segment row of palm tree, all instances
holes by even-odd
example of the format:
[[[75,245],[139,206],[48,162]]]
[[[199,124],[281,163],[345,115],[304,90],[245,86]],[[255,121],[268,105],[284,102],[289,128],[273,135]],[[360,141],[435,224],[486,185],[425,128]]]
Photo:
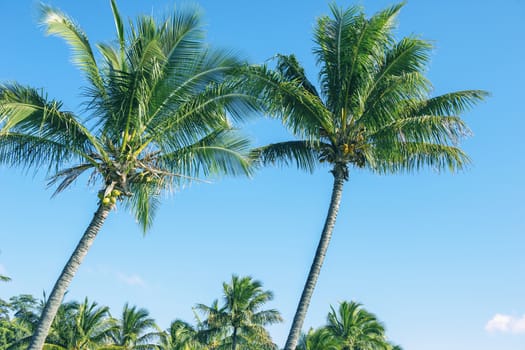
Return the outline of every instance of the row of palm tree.
[[[61,304],[44,343],[44,349],[55,350],[91,350],[96,349],[135,350],[187,350],[200,349],[204,350],[219,349],[237,350],[246,349],[277,349],[264,326],[283,321],[278,311],[271,309],[264,309],[265,304],[273,298],[273,294],[269,291],[262,289],[262,283],[249,277],[239,277],[234,275],[229,283],[223,283],[223,297],[221,302],[215,300],[211,305],[197,304],[194,309],[196,313],[196,326],[181,320],[174,320],[167,331],[162,331],[150,316],[147,310],[126,304],[118,318],[112,317],[109,308],[90,301],[86,298],[82,303],[72,301]],[[17,350],[26,348],[47,300],[36,300],[32,295],[21,295],[10,298],[9,302],[0,301],[0,350]]]
[[[424,76],[431,50],[429,42],[414,36],[397,39],[392,35],[401,5],[395,5],[367,19],[361,7],[341,8],[331,5],[331,16],[320,16],[314,31],[315,53],[320,70],[318,87],[307,78],[305,72],[294,55],[278,55],[275,69],[259,65],[251,65],[226,51],[213,49],[206,43],[198,10],[194,8],[175,11],[161,20],[141,15],[126,27],[114,0],[110,0],[116,31],[115,40],[93,46],[77,23],[59,10],[43,5],[41,9],[41,22],[47,33],[64,39],[72,48],[74,62],[85,75],[84,108],[80,113],[65,110],[60,100],[50,99],[43,90],[15,83],[0,84],[0,165],[47,170],[57,194],[82,177],[99,188],[99,199],[96,211],[51,291],[33,335],[29,349],[41,350],[70,283],[107,217],[117,205],[127,206],[145,231],[151,224],[162,192],[195,180],[218,175],[252,175],[255,165],[296,163],[300,169],[312,170],[322,163],[329,165],[334,180],[329,208],[319,244],[299,302],[285,349],[295,349],[336,221],[344,184],[349,179],[351,168],[362,168],[381,173],[417,170],[424,166],[455,171],[464,167],[470,161],[457,143],[470,132],[458,115],[487,96],[484,91],[468,90],[431,97],[431,83]],[[236,131],[236,124],[256,114],[278,116],[297,139],[250,149],[249,141]],[[242,339],[232,335],[232,346]],[[237,333],[242,326],[232,326]]]
[[[262,283],[249,277],[239,277],[234,275],[229,283],[223,283],[223,297],[220,303],[217,299],[210,305],[198,304],[194,307],[196,325],[176,319],[166,331],[161,330],[147,310],[126,304],[118,317],[112,317],[109,307],[100,305],[85,298],[83,302],[72,301],[61,304],[44,343],[44,349],[51,350],[278,350],[264,326],[283,321],[278,311],[271,309],[263,309],[266,303],[272,299],[272,292],[262,289]],[[367,311],[356,302],[342,302],[337,311],[332,306],[327,318],[327,325],[302,335],[297,350],[396,350],[387,340],[384,327],[373,314]],[[2,302],[0,309],[0,350],[21,350],[26,348],[46,301],[36,299],[30,295],[21,295],[10,298],[9,302]]]

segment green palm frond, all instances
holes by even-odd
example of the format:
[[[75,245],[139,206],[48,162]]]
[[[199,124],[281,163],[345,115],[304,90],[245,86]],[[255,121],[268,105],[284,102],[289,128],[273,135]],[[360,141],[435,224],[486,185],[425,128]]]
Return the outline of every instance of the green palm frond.
[[[428,166],[435,171],[448,170],[452,172],[460,171],[469,165],[471,161],[467,154],[458,147],[439,144],[420,142],[400,142],[384,147],[378,147],[374,166],[372,170],[382,173],[409,172],[420,170]]]
[[[116,4],[115,0],[111,0],[111,7],[115,24],[117,36],[119,44],[119,53],[120,61],[124,63],[125,57],[125,49],[126,49],[125,45],[126,43],[125,38],[125,34],[123,22]]]
[[[290,129],[292,133],[300,138],[306,138],[312,140],[319,138],[323,130],[331,133],[335,131],[335,126],[330,114],[319,97],[311,93],[305,89],[299,80],[295,79],[289,80],[278,72],[270,70],[265,66],[249,66],[243,72],[247,80],[244,86],[251,91],[254,96],[258,96],[261,101],[265,102],[265,109],[272,115],[279,116],[286,127]]]
[[[83,158],[89,161],[93,161],[89,154],[96,150],[101,150],[101,146],[87,128],[82,124],[72,112],[62,111],[62,104],[57,101],[48,99],[44,92],[14,83],[0,86],[0,132],[4,135],[18,135],[17,139],[21,141],[21,146],[25,142],[35,141],[34,146],[35,152],[39,153],[37,140],[41,140],[43,145],[49,149],[55,144],[57,150],[56,154],[62,154],[65,159],[53,157],[47,159],[57,165],[68,161],[73,155],[79,158]],[[25,139],[22,135],[26,135]]]
[[[396,140],[400,142],[410,141],[417,142],[426,142],[457,145],[461,139],[471,134],[470,130],[464,122],[459,117],[453,116],[446,116],[424,115],[425,116],[409,117],[403,118],[383,126],[379,129],[369,134],[370,139],[379,143],[384,142],[391,142]]]
[[[134,195],[124,198],[124,202],[127,208],[134,214],[137,221],[145,233],[150,228],[153,223],[155,212],[160,204],[159,196],[161,191],[166,185],[161,177],[154,177],[150,183],[132,183],[129,188],[130,192]]]
[[[259,163],[263,165],[276,164],[287,166],[294,163],[300,169],[311,172],[316,168],[320,154],[317,147],[309,141],[287,141],[285,142],[275,143],[256,148],[252,151],[254,159]]]
[[[290,55],[286,56],[277,54],[277,71],[281,73],[287,80],[294,80],[298,82],[300,86],[304,87],[308,92],[315,96],[320,97],[314,85],[310,82],[306,76],[304,69],[300,65],[295,55]]]
[[[104,87],[103,80],[99,72],[92,48],[86,35],[78,25],[67,15],[56,9],[46,5],[41,5],[41,22],[45,29],[48,35],[54,35],[62,38],[70,45],[73,51],[73,61],[86,75],[91,84],[98,90],[100,94],[104,95]]]
[[[490,95],[488,92],[481,90],[466,90],[462,91],[459,91],[448,93],[421,101],[415,109],[414,113],[422,115],[459,115],[468,110],[478,103],[482,101]]]
[[[248,156],[250,144],[248,140],[240,136],[230,129],[217,129],[195,143],[171,152],[165,152],[165,154],[159,157],[159,163],[174,174],[179,175],[178,180],[184,183],[186,178],[198,178],[202,176],[206,177],[215,174],[240,175],[251,175],[251,163]]]

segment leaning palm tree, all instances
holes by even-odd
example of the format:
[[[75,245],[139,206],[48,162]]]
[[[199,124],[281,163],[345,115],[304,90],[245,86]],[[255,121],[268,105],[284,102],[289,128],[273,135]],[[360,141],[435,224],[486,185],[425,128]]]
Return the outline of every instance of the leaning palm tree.
[[[230,283],[223,282],[223,306],[219,308],[216,300],[211,307],[199,303],[196,308],[204,314],[207,318],[203,323],[211,329],[218,330],[222,329],[226,335],[222,341],[223,348],[228,348],[232,350],[240,349],[257,349],[261,348],[270,349],[274,348],[274,344],[264,326],[283,321],[278,311],[273,309],[267,310],[261,310],[264,304],[273,299],[273,292],[263,290],[261,282],[254,280],[250,277],[240,277],[233,275]]]
[[[228,52],[210,49],[205,43],[198,12],[194,8],[187,11],[176,10],[158,23],[152,16],[138,17],[126,30],[115,3],[111,0],[117,35],[114,42],[97,44],[98,57],[87,37],[74,21],[62,12],[46,6],[42,6],[42,22],[48,34],[61,37],[72,47],[73,61],[85,73],[87,84],[84,90],[85,104],[82,116],[64,109],[61,102],[50,98],[41,90],[15,83],[0,85],[0,164],[50,170],[52,184],[57,184],[56,194],[62,191],[84,174],[89,174],[89,183],[100,186],[98,206],[92,219],[54,286],[30,345],[30,350],[40,350],[66,290],[101,227],[113,208],[121,203],[132,211],[144,230],[149,227],[161,192],[203,176],[218,174],[248,174],[250,164],[247,154],[248,142],[233,132],[230,119],[240,119],[255,108],[254,98],[240,92],[239,68],[244,63]]]
[[[368,169],[378,173],[391,173],[417,170],[425,166],[441,169],[459,170],[469,163],[469,158],[458,146],[458,141],[469,134],[469,130],[458,115],[486,96],[487,92],[476,90],[462,91],[431,97],[431,85],[424,75],[431,49],[430,43],[412,35],[396,41],[393,35],[396,17],[403,5],[396,5],[367,18],[360,7],[340,8],[331,4],[332,17],[323,16],[318,19],[314,34],[314,53],[320,66],[319,89],[307,79],[304,70],[293,55],[288,56],[278,55],[277,72],[272,72],[263,67],[253,71],[256,81],[263,82],[263,90],[271,100],[276,112],[281,113],[283,122],[299,139],[269,145],[258,150],[263,164],[296,162],[300,168],[311,170],[319,163],[327,164],[334,178],[331,200],[319,243],[297,309],[286,344],[285,350],[295,349],[307,311],[333,231],[341,200],[344,184],[349,178],[351,168]]]
[[[336,340],[339,344],[339,350],[390,350],[390,345],[386,340],[384,327],[377,319],[375,315],[363,309],[359,303],[353,302],[342,302],[337,311],[332,306],[328,318],[328,322],[326,329]]]
[[[124,350],[143,350],[156,349],[157,347],[156,341],[160,338],[160,332],[153,318],[149,317],[149,312],[145,309],[141,308],[139,309],[135,306],[131,307],[126,303],[123,309],[121,317],[116,323],[116,326],[111,335],[113,345],[118,348]]]

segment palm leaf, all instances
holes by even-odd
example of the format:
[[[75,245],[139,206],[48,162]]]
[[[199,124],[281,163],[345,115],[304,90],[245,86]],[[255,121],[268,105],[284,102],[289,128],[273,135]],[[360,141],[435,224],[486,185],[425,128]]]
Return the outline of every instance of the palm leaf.
[[[273,143],[253,150],[253,156],[261,165],[278,164],[286,166],[295,163],[298,168],[306,171],[313,172],[317,164],[319,157],[319,152],[315,146],[315,145],[307,141],[286,141],[288,142]]]
[[[73,62],[83,70],[86,74],[88,79],[100,94],[104,96],[104,86],[102,77],[100,75],[92,49],[88,39],[86,35],[74,21],[62,12],[47,5],[41,5],[41,22],[44,26],[48,35],[55,35],[60,37],[66,41],[71,47],[73,51]]]

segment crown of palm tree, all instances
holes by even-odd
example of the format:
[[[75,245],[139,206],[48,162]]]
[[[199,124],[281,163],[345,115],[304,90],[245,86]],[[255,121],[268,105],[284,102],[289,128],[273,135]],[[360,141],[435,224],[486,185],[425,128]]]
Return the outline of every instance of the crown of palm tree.
[[[119,199],[125,201],[145,228],[150,224],[159,191],[200,177],[218,173],[233,174],[249,173],[249,161],[246,156],[248,142],[233,132],[230,118],[241,119],[256,107],[254,98],[240,92],[240,79],[234,79],[244,62],[226,51],[214,50],[206,45],[197,10],[177,11],[160,22],[149,16],[143,16],[132,22],[126,32],[114,2],[111,1],[117,32],[117,41],[97,44],[98,56],[94,51],[87,37],[76,23],[66,15],[48,6],[42,6],[42,21],[48,34],[62,37],[73,49],[73,62],[85,73],[87,85],[83,90],[84,101],[82,115],[64,110],[61,102],[48,98],[44,91],[14,83],[0,85],[0,163],[16,166],[46,168],[52,172],[51,184],[57,184],[56,192],[62,191],[84,173],[90,173],[90,181],[102,183],[103,197],[108,195],[107,188],[119,190]]]
[[[194,8],[184,11],[177,10],[158,22],[151,16],[142,16],[131,22],[126,31],[114,0],[110,0],[117,33],[115,42],[97,44],[97,55],[85,34],[73,20],[58,10],[42,4],[42,22],[48,34],[61,37],[72,47],[73,61],[84,73],[87,84],[82,91],[85,99],[81,115],[65,110],[60,101],[48,98],[44,91],[16,83],[0,84],[0,164],[47,170],[51,175],[50,184],[57,184],[56,194],[65,189],[83,174],[89,173],[89,182],[100,185],[98,209],[54,286],[30,345],[30,350],[40,350],[68,286],[112,208],[121,200],[132,211],[145,231],[151,223],[160,192],[204,176],[222,174],[250,174],[248,142],[233,131],[232,121],[242,119],[259,107],[256,98],[242,89],[244,61],[227,51],[212,49],[206,45],[198,11]]]

